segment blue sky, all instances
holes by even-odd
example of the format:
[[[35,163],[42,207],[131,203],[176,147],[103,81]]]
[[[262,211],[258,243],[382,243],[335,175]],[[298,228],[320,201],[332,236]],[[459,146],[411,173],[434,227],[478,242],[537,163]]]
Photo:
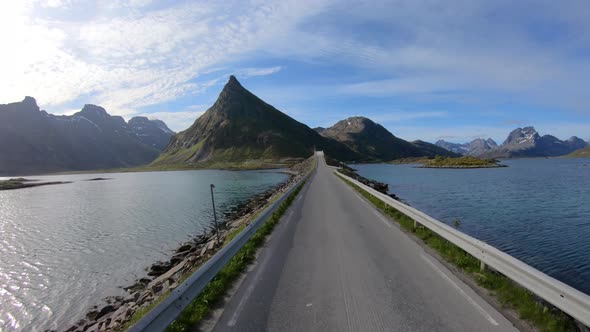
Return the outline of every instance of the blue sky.
[[[34,96],[41,107],[51,113],[71,114],[87,103],[102,105],[111,113],[129,118],[138,114],[165,120],[174,131],[184,130],[213,103],[230,74],[235,74],[245,87],[282,111],[310,126],[328,126],[348,116],[360,115],[369,117],[404,139],[467,141],[477,137],[491,137],[501,142],[517,126],[534,125],[541,134],[551,133],[563,139],[576,135],[590,140],[590,4],[585,0],[558,1],[456,0],[335,1],[331,0],[295,1],[174,1],[126,0],[114,1],[27,0],[3,2],[0,6],[0,40],[9,52],[0,52],[0,104],[21,100],[26,95]]]

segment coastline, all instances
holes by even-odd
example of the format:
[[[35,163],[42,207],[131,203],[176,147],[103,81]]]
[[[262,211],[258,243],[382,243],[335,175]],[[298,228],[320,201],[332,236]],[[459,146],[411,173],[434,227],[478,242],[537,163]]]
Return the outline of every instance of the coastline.
[[[307,159],[302,159],[297,161],[277,161],[253,160],[242,162],[226,162],[206,163],[192,164],[158,165],[154,166],[150,165],[136,166],[124,168],[93,169],[89,170],[70,170],[56,171],[38,172],[15,174],[0,174],[0,178],[18,178],[30,176],[45,176],[66,175],[89,174],[131,173],[148,172],[182,171],[199,170],[226,170],[230,171],[245,170],[261,170],[289,168],[300,163]]]
[[[300,179],[311,164],[311,158],[293,166],[288,171],[283,172],[291,175],[289,179],[271,189],[252,197],[232,210],[225,212],[217,230],[212,227],[202,233],[197,235],[190,241],[182,243],[171,253],[168,260],[157,262],[147,267],[146,275],[136,280],[133,284],[122,287],[122,295],[107,297],[89,309],[84,316],[66,330],[71,332],[76,331],[117,331],[127,324],[136,316],[145,314],[152,305],[160,301],[179,285],[236,235],[266,207],[272,201]],[[219,241],[215,235],[219,231]]]
[[[42,182],[36,182],[39,180],[33,180],[21,178],[15,178],[7,180],[0,180],[0,190],[13,190],[43,186],[52,185],[67,184],[72,182],[70,181],[64,181]]]
[[[414,168],[422,168],[443,169],[472,169],[493,168],[503,168],[508,167],[510,166],[500,164],[496,164],[494,165],[477,165],[469,166],[471,165],[455,166],[431,166],[425,165],[417,166]]]

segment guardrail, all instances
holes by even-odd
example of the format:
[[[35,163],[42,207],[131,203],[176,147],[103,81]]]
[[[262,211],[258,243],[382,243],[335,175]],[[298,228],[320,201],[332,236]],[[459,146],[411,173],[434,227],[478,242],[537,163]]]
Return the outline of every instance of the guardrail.
[[[149,332],[159,332],[165,330],[180,314],[201,292],[207,285],[223,268],[270,217],[282,202],[302,184],[304,180],[310,176],[317,167],[317,158],[316,161],[316,167],[304,176],[265,210],[229,243],[213,256],[184,282],[171,292],[169,296],[148,313],[138,322],[127,331],[134,332],[146,331]]]
[[[353,183],[390,206],[398,210],[465,251],[479,260],[484,264],[489,266],[548,302],[590,328],[590,296],[543,273],[515,258],[483,242],[465,234],[439,221],[416,209],[400,202],[352,178],[337,172],[338,176]]]

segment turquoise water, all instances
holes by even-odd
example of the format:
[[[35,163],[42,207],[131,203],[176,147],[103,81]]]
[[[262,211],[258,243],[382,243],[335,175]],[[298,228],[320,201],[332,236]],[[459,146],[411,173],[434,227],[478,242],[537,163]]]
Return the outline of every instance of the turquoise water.
[[[390,192],[394,193],[414,207],[448,224],[458,218],[461,222],[459,230],[484,241],[542,271],[590,295],[590,159],[530,159],[508,160],[504,162],[509,168],[460,170],[452,169],[431,169],[417,168],[413,165],[353,165],[363,176],[389,184]]]
[[[47,329],[62,329],[85,315],[88,309],[106,296],[123,294],[120,287],[131,285],[135,279],[146,275],[145,268],[156,261],[166,259],[179,244],[209,227],[213,221],[209,184],[215,184],[215,196],[218,212],[228,211],[251,196],[264,191],[287,179],[287,175],[271,171],[232,171],[200,170],[198,171],[72,175],[29,177],[49,181],[73,181],[73,183],[7,191],[0,191],[0,331],[43,331]],[[112,178],[106,181],[83,181],[97,177]]]

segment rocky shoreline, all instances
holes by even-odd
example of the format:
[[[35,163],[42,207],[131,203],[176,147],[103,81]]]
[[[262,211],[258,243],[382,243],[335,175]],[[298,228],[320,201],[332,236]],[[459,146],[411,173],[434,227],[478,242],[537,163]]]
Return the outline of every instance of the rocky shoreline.
[[[68,181],[38,182],[38,180],[33,180],[21,178],[16,178],[14,179],[4,180],[0,180],[0,190],[14,190],[19,189],[36,187],[50,185],[65,184],[72,183]]]
[[[471,169],[492,168],[501,168],[508,167],[507,165],[499,164],[495,164],[493,165],[482,165],[472,166],[468,165],[462,166],[430,166],[428,165],[416,166],[416,168],[425,168],[446,169]]]
[[[394,194],[390,194],[388,184],[369,179],[362,176],[357,173],[356,170],[344,164],[340,164],[339,172],[360,182],[386,195],[387,195],[396,200],[400,200],[399,197]]]
[[[180,245],[171,255],[169,260],[155,263],[147,269],[147,275],[137,280],[134,284],[123,288],[127,294],[123,296],[113,296],[103,299],[103,304],[92,307],[83,318],[82,318],[65,331],[70,332],[89,332],[118,331],[131,319],[135,312],[150,305],[160,297],[175,289],[192,273],[216,253],[231,233],[250,223],[258,213],[264,209],[272,198],[285,192],[305,175],[307,170],[312,166],[313,157],[293,166],[289,170],[290,178],[272,189],[257,195],[225,214],[222,222],[219,226],[219,241],[215,238],[216,230],[211,228],[193,239]]]

